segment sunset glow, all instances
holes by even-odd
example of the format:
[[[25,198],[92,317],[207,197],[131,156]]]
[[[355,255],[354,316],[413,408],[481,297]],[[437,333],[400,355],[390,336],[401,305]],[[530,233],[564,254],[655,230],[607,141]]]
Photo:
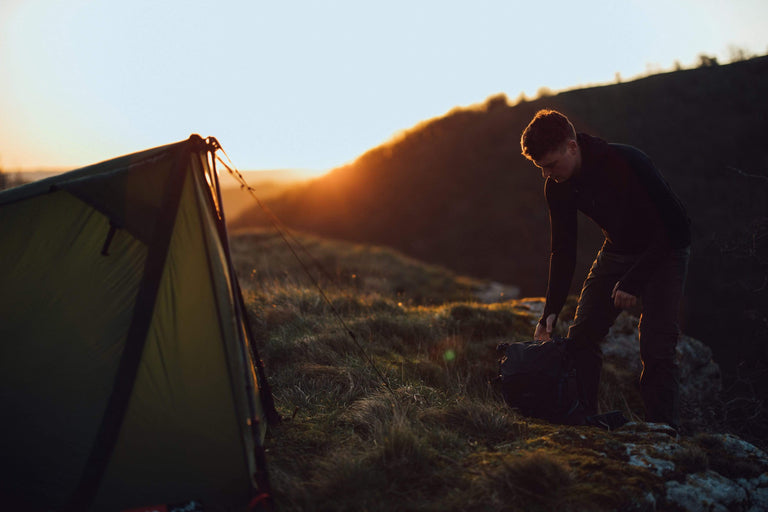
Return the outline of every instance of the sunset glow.
[[[597,1],[545,4],[496,1],[354,2],[350,0],[330,2],[196,1],[4,0],[0,5],[0,167],[6,169],[71,168],[186,138],[192,133],[216,136],[239,169],[300,169],[308,176],[341,165],[419,122],[504,92],[512,102],[522,93],[533,98],[542,86],[555,91],[577,86],[625,80],[647,72],[673,68],[676,62],[691,68],[702,52],[726,62],[739,50],[763,55],[768,48],[768,34],[764,29],[768,6],[763,0],[737,0],[730,2]]]

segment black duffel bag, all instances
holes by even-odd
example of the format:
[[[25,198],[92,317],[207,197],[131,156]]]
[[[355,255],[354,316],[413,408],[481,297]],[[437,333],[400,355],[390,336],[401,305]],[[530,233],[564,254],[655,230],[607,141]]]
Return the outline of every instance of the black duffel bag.
[[[526,416],[544,419],[554,423],[573,425],[582,425],[586,423],[584,408],[579,399],[578,384],[569,351],[571,340],[567,338],[557,338],[547,341],[535,341],[504,343],[498,345],[497,352],[500,356],[499,365],[499,379],[504,400],[510,406]]]
[[[572,340],[568,338],[556,338],[552,340],[502,343],[497,346],[497,352],[499,356],[499,380],[504,401],[525,416],[543,419],[555,423],[570,425],[588,425],[610,430],[620,427],[628,421],[622,412],[617,410],[587,417],[583,403],[579,397],[578,381],[572,358]]]

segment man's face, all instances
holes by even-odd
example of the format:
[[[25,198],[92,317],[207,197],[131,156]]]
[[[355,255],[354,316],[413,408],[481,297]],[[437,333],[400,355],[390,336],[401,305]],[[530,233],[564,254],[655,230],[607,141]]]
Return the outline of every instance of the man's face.
[[[550,177],[558,183],[564,182],[571,178],[578,170],[580,165],[580,153],[578,145],[575,140],[569,140],[559,148],[547,153],[534,163],[538,167],[542,170],[542,175],[545,179]]]

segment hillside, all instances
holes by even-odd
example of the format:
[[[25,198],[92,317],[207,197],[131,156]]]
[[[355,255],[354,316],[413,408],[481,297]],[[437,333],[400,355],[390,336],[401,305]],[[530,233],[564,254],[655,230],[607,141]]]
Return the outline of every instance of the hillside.
[[[762,371],[768,358],[764,344],[768,302],[768,148],[763,139],[768,130],[768,57],[761,57],[742,62],[655,75],[632,82],[575,90],[510,106],[503,95],[491,97],[481,106],[456,110],[413,127],[386,144],[368,151],[354,162],[267,202],[282,221],[295,229],[341,239],[386,245],[425,261],[440,264],[462,274],[518,285],[524,295],[542,295],[546,286],[549,227],[540,174],[519,153],[519,135],[535,111],[545,107],[560,109],[570,116],[578,130],[640,147],[652,157],[687,206],[693,221],[693,251],[684,311],[684,331],[708,342],[727,371]],[[573,291],[577,289],[601,240],[600,232],[589,223],[582,222],[579,258]],[[260,211],[251,210],[233,222],[236,227],[265,225]]]
[[[587,426],[567,427],[524,417],[505,405],[493,377],[498,371],[496,343],[527,339],[540,312],[541,299],[515,300],[492,304],[477,304],[472,296],[482,284],[433,265],[426,265],[389,249],[301,236],[290,241],[313,277],[309,278],[279,235],[269,231],[239,233],[231,238],[232,256],[244,292],[249,315],[282,422],[269,428],[266,460],[278,510],[346,510],[523,511],[760,510],[768,505],[768,455],[749,442],[758,424],[728,423],[730,405],[719,401],[720,378],[708,348],[686,336],[678,347],[684,379],[682,394],[684,433],[679,436],[664,425],[644,423],[636,382],[640,371],[636,319],[623,314],[609,336],[600,397],[601,411],[621,410],[631,422],[613,432]],[[574,312],[571,299],[565,316]],[[320,281],[322,292],[311,283]]]
[[[253,171],[243,173],[249,185],[260,199],[265,200],[278,195],[306,181],[306,178],[276,177],[264,177],[262,171]],[[236,185],[233,179],[222,179],[221,193],[227,219],[237,218],[253,206],[254,202],[253,198],[249,192]],[[223,178],[229,178],[224,171]]]

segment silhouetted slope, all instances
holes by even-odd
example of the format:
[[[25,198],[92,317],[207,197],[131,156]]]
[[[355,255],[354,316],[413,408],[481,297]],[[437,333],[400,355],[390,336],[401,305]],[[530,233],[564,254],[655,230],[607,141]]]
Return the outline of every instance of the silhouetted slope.
[[[459,111],[416,127],[397,140],[368,152],[353,163],[271,202],[270,207],[287,224],[295,228],[333,237],[389,245],[421,259],[447,265],[463,273],[515,283],[540,265],[533,257],[515,257],[520,251],[540,255],[547,252],[548,239],[529,227],[547,228],[547,211],[540,199],[540,183],[535,171],[513,172],[519,152],[516,140],[519,134],[508,133],[507,125],[511,113],[513,123],[519,115],[512,109],[502,107],[492,111]],[[240,226],[258,222],[258,211],[252,211],[235,223]]]
[[[519,135],[534,113],[544,107],[565,111],[578,129],[613,141],[637,145],[651,156],[686,205],[693,220],[693,248],[684,324],[685,330],[711,344],[721,360],[768,359],[764,343],[750,339],[757,333],[765,341],[768,262],[766,243],[768,236],[768,97],[768,58],[763,57],[732,64],[666,73],[624,83],[570,91],[509,107],[504,96],[491,97],[484,105],[454,111],[410,129],[401,136],[360,156],[355,162],[269,202],[269,206],[288,226],[321,235],[356,241],[388,245],[425,261],[442,264],[462,273],[518,285],[525,295],[542,295],[546,287],[549,227],[540,173],[519,154]],[[588,222],[581,223],[579,262],[573,288],[576,292],[603,236]],[[233,223],[240,227],[265,224],[260,212],[253,209]]]

